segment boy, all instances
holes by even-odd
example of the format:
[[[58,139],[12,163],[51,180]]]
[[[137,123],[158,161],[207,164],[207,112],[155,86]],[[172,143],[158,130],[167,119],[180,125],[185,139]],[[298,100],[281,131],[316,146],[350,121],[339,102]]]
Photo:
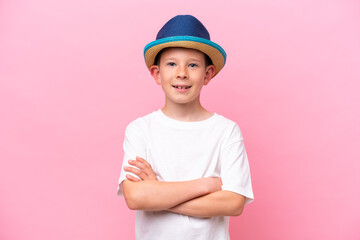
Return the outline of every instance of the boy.
[[[207,111],[200,103],[200,91],[224,66],[226,58],[225,51],[218,45],[210,40],[209,33],[200,21],[189,15],[179,15],[169,20],[158,33],[157,40],[146,45],[144,53],[146,64],[157,84],[161,85],[165,95],[165,104],[163,108],[131,122],[126,129],[124,144],[124,160],[119,180],[118,195],[124,195],[128,208],[136,210],[136,238],[142,240],[211,239],[218,240],[229,239],[228,225],[230,216],[240,215],[246,205],[254,200],[251,183],[250,170],[241,132],[236,123],[220,115]]]

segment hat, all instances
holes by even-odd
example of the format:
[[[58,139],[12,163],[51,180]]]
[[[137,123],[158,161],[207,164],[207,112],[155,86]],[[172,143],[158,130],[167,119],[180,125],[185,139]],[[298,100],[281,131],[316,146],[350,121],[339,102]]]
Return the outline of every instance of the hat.
[[[155,64],[155,59],[158,53],[163,49],[169,47],[179,47],[195,49],[204,53],[210,57],[215,67],[215,75],[224,67],[226,60],[226,54],[223,48],[211,41],[209,33],[203,24],[196,18],[190,15],[177,15],[168,21],[160,30],[157,35],[156,40],[151,42],[144,47],[144,56],[146,64],[148,68]]]

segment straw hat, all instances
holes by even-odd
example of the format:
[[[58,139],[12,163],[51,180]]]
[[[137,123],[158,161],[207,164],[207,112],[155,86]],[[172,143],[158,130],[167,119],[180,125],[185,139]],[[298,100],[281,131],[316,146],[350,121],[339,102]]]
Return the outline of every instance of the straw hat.
[[[169,47],[181,47],[199,50],[209,56],[215,67],[215,75],[224,67],[226,60],[226,54],[223,48],[211,41],[209,33],[203,24],[196,18],[190,15],[177,15],[168,21],[160,30],[157,35],[156,40],[151,42],[144,47],[144,56],[146,64],[148,68],[155,64],[154,62],[157,55],[162,49]]]

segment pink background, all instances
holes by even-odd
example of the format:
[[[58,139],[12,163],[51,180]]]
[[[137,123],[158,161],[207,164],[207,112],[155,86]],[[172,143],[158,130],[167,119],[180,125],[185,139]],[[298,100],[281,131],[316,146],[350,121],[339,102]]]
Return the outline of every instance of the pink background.
[[[128,210],[122,198],[116,196],[117,182],[121,167],[124,129],[130,121],[162,107],[164,97],[161,89],[152,79],[145,66],[142,53],[144,46],[155,38],[157,32],[166,21],[175,15],[189,13],[198,17],[210,31],[213,40],[222,46],[228,53],[227,64],[220,74],[203,90],[202,101],[205,107],[238,122],[242,130],[250,163],[255,201],[248,205],[241,216],[231,219],[230,232],[232,239],[285,239],[360,239],[360,209],[359,204],[360,190],[360,106],[360,2],[355,0],[241,1],[161,1],[77,1],[14,0],[0,2],[0,239],[9,240],[35,239],[39,240],[88,239],[134,239],[134,212]]]

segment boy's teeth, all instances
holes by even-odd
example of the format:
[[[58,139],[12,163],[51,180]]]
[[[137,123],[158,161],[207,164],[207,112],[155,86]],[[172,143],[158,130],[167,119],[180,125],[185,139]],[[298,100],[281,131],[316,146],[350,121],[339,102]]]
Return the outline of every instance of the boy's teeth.
[[[190,86],[186,87],[176,86],[174,86],[175,88],[182,89],[190,88]]]

